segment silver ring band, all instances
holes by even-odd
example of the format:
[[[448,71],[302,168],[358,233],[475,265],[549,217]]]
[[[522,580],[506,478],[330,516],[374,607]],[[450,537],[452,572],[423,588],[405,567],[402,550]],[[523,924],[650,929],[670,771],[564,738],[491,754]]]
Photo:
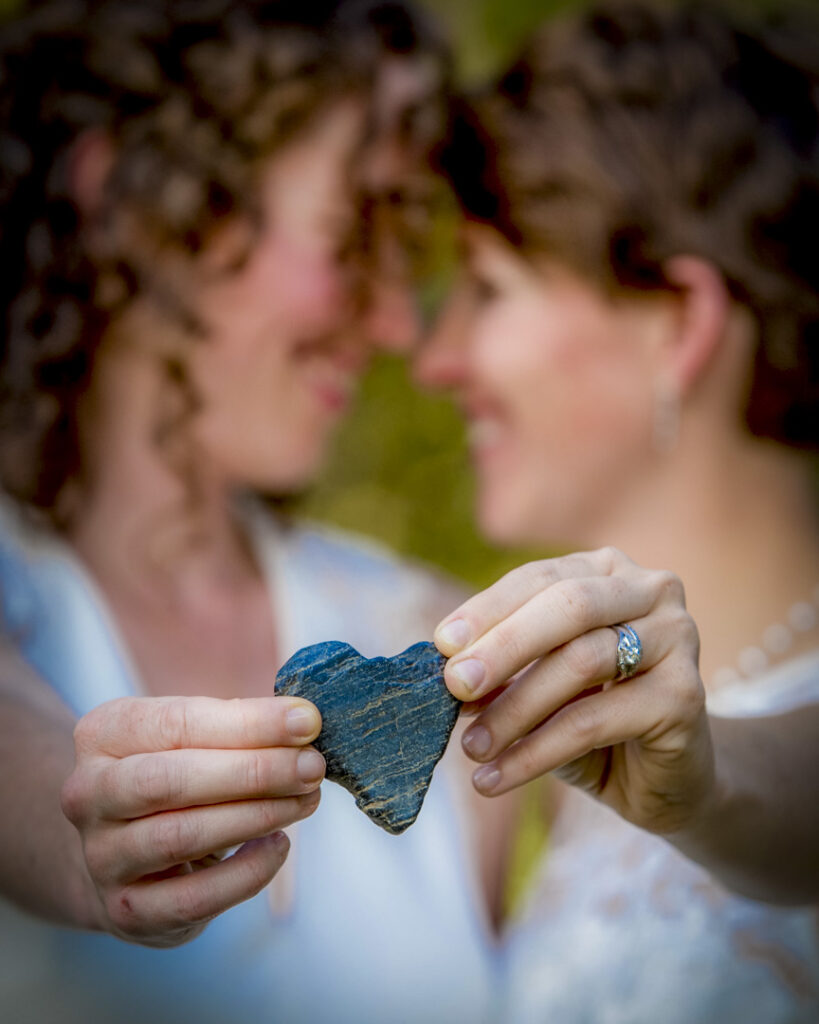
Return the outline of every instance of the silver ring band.
[[[610,627],[618,633],[617,655],[617,671],[616,682],[629,678],[637,672],[642,661],[643,653],[641,641],[636,631],[629,624],[621,623]]]

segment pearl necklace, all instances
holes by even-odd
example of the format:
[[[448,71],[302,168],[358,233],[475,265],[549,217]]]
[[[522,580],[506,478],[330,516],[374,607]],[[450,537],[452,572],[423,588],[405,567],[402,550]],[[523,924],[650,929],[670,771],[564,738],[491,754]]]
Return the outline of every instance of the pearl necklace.
[[[718,669],[712,676],[712,684],[715,689],[741,681],[751,679],[763,673],[774,664],[785,659],[797,636],[814,632],[819,626],[819,584],[813,590],[812,600],[797,602],[790,607],[785,622],[777,622],[770,625],[763,632],[760,644],[746,646],[739,652],[735,665]]]

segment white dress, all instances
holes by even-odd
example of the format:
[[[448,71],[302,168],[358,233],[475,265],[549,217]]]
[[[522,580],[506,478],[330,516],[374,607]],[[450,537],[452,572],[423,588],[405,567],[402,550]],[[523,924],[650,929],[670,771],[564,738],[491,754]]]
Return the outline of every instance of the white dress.
[[[582,792],[570,791],[558,816],[525,914],[510,927],[507,942],[509,986],[504,1020],[510,1024],[794,1024],[819,1023],[819,915],[816,908],[777,907],[732,895],[662,839],[640,831]],[[819,659],[815,655],[713,698],[711,712],[724,716],[775,713],[819,701]]]
[[[6,904],[0,910],[0,1021],[10,1024],[245,1024],[330,1022],[334,1024],[487,1022],[496,1019],[499,963],[493,939],[477,898],[459,805],[446,757],[437,770],[417,822],[399,838],[385,833],[358,811],[350,794],[332,783],[324,783],[319,811],[295,828],[287,867],[263,893],[214,920],[196,940],[175,950],[151,950],[100,935],[57,928],[35,921]],[[434,578],[370,545],[325,530],[277,527],[266,513],[255,512],[248,529],[270,583],[284,657],[307,644],[329,639],[347,641],[366,655],[393,654],[429,635],[435,619]],[[23,653],[79,714],[116,696],[140,693],[140,684],[122,640],[94,584],[64,544],[27,536],[0,510],[0,584],[5,621]]]

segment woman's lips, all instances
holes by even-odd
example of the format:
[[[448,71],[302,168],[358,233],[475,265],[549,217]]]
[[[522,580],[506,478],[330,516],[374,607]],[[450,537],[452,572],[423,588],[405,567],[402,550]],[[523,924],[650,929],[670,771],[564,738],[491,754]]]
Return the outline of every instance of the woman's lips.
[[[350,406],[357,380],[357,375],[326,360],[317,358],[311,364],[304,367],[308,386],[320,405],[329,412],[336,415],[343,413]]]
[[[323,406],[333,413],[341,414],[348,408],[351,399],[352,387],[348,385],[335,384],[328,382],[314,384],[314,390]]]
[[[304,342],[294,351],[296,362],[300,365],[308,387],[324,408],[335,414],[343,413],[350,405],[359,379],[366,365],[366,361],[356,347],[339,346],[330,339],[322,338]]]
[[[313,396],[319,406],[333,414],[343,413],[349,406],[359,374],[344,363],[343,359],[328,353],[326,347],[315,344],[304,344],[294,351],[293,369],[308,393]]]

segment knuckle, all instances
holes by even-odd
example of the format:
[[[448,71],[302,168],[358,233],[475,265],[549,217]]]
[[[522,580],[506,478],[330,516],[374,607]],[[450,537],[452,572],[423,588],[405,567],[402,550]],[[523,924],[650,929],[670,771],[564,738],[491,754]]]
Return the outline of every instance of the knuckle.
[[[526,567],[528,577],[532,583],[539,585],[545,588],[553,584],[560,578],[553,559],[541,559],[529,563]]]
[[[88,815],[88,809],[87,788],[81,774],[75,770],[65,781],[61,789],[60,798],[62,812],[70,822],[76,826],[84,822]]]
[[[593,633],[588,633],[582,635],[565,646],[563,650],[563,658],[566,668],[571,676],[583,680],[593,680],[599,678],[607,664],[610,671],[609,676],[614,669],[614,656],[606,649],[603,636]]]
[[[531,740],[520,742],[513,747],[506,759],[514,765],[515,773],[519,778],[524,779],[532,778],[539,770],[538,760],[534,744]]]
[[[676,664],[670,668],[670,693],[676,715],[681,721],[688,722],[692,721],[705,711],[705,691],[698,673],[690,664]]]
[[[695,663],[698,659],[700,643],[699,631],[695,621],[691,615],[682,610],[677,621],[676,626],[681,644],[688,649]]]
[[[253,710],[259,705],[251,704],[241,698],[235,697],[225,701],[225,705],[230,707],[234,720],[234,726],[240,738],[241,744],[246,747],[254,746],[255,741],[256,731],[255,731],[257,711]],[[185,716],[184,727],[185,731],[183,735],[189,739],[190,733],[189,717],[190,705],[187,701],[184,708]],[[279,711],[278,700],[274,704],[275,713]]]
[[[158,756],[148,755],[136,762],[129,770],[133,773],[131,781],[135,796],[142,806],[160,806],[167,805],[171,800],[174,790],[174,784],[171,770],[166,760]],[[120,780],[116,778],[111,780],[110,789],[118,785]]]
[[[95,751],[99,748],[102,730],[102,725],[105,712],[102,707],[97,707],[88,712],[77,721],[73,730],[74,744],[78,755]]]
[[[596,550],[594,553],[596,557],[609,571],[613,571],[616,567],[625,564],[629,564],[631,561],[620,549],[612,545],[604,545]]]
[[[600,721],[595,702],[588,700],[580,700],[566,708],[564,712],[564,726],[571,734],[577,748],[586,751],[593,749],[599,732]]]
[[[96,711],[91,711],[79,719],[75,725],[73,731],[73,738],[75,750],[78,755],[82,754],[95,746],[95,739],[97,731],[95,724],[92,719]]]
[[[105,911],[115,931],[128,935],[136,934],[139,930],[140,916],[134,906],[136,894],[132,889],[126,887],[106,894],[104,898]]]
[[[654,572],[653,577],[653,581],[661,600],[685,606],[685,593],[683,584],[680,578],[673,572],[666,570],[659,570]]]
[[[188,701],[184,698],[173,698],[165,701],[158,707],[157,730],[161,746],[165,749],[175,749],[186,745],[186,739],[189,734],[188,709]]]
[[[501,653],[503,661],[517,664],[523,653],[523,645],[519,630],[505,621],[496,625],[492,632],[493,646]],[[485,649],[479,652],[488,665],[494,660],[488,650]]]
[[[256,809],[258,817],[258,826],[259,834],[266,834],[275,830],[280,826],[283,808],[281,800],[272,799],[268,800],[257,801],[259,805]]]
[[[181,812],[171,812],[157,816],[150,833],[150,841],[152,849],[166,864],[171,865],[190,859],[199,831],[192,816]]]
[[[681,605],[665,611],[658,620],[662,622],[663,635],[666,639],[667,649],[669,653],[697,667],[698,663],[700,646],[699,630],[693,617]]]
[[[577,633],[584,632],[593,623],[596,604],[591,588],[585,581],[573,579],[564,581],[558,584],[561,610],[568,623]]]
[[[264,752],[254,752],[245,758],[244,785],[248,794],[259,794],[268,793],[274,788],[275,774],[270,758]]]
[[[525,591],[530,592],[548,588],[560,578],[555,565],[556,559],[540,559],[528,562],[505,573],[499,582],[504,583],[508,582],[514,583],[517,588],[522,587]]]
[[[692,721],[704,713],[706,708],[705,690],[698,678],[695,684],[687,688],[684,696],[682,700],[682,710],[685,714],[688,721]]]
[[[97,805],[99,817],[109,818],[116,815],[114,808],[121,809],[121,799],[124,793],[123,778],[133,767],[133,763],[129,760],[122,760],[110,761],[100,766],[93,779],[89,781],[87,788],[87,799],[90,805],[93,801]]]
[[[524,686],[520,684],[513,684],[497,697],[483,713],[481,720],[490,731],[494,738],[493,749],[497,742],[512,733],[519,733],[521,724],[525,722],[529,715],[529,704],[524,693]]]
[[[74,727],[74,743],[78,755],[98,753],[105,750],[106,740],[116,733],[128,734],[132,727],[140,705],[139,698],[121,697],[104,703],[92,709],[80,718]]]
[[[210,899],[206,888],[201,884],[202,880],[199,874],[195,874],[186,878],[186,884],[178,887],[175,893],[171,909],[172,915],[177,925],[184,925],[197,923],[210,916]]]
[[[110,844],[105,836],[93,833],[83,838],[83,849],[86,865],[92,880],[98,885],[107,881],[111,877],[112,861],[110,854]]]
[[[275,868],[266,860],[251,857],[246,860],[244,866],[247,888],[252,893],[257,893],[268,884],[274,871],[278,869],[283,859],[277,854],[275,860]]]

